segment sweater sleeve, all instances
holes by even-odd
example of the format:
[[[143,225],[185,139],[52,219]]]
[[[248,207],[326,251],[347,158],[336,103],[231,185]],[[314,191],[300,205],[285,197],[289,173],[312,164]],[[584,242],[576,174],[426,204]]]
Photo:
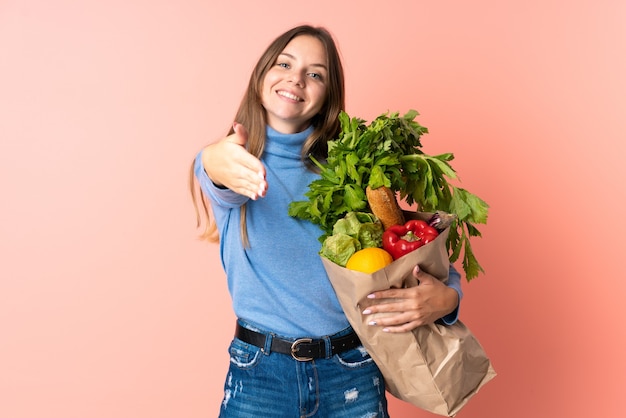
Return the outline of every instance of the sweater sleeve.
[[[452,325],[458,320],[460,304],[463,294],[461,287],[461,277],[459,273],[451,263],[450,265],[448,282],[447,285],[452,288],[458,293],[458,297],[459,303],[454,311],[440,319],[444,324],[448,325]]]

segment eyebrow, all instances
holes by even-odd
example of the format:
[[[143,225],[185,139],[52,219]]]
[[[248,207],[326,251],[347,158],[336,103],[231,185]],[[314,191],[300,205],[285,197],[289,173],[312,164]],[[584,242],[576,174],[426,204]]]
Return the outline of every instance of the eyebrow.
[[[327,70],[327,66],[325,64],[317,63],[312,63],[311,66],[323,68],[323,69]],[[297,60],[296,57],[288,53],[283,52],[278,55],[280,56],[286,56],[294,60]]]

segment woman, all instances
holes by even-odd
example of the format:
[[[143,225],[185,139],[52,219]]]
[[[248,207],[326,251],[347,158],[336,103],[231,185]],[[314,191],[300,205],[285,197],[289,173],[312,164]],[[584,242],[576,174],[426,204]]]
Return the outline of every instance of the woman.
[[[305,199],[309,183],[319,175],[309,163],[309,153],[324,160],[328,141],[337,137],[339,129],[338,115],[344,107],[344,79],[342,66],[335,43],[327,30],[304,25],[291,29],[274,40],[258,61],[228,136],[202,149],[195,159],[192,178],[193,197],[208,221],[203,237],[220,242],[220,252],[237,321],[235,337],[230,346],[231,361],[219,417],[388,417],[383,379],[377,367],[361,345],[344,315],[318,255],[320,230],[317,225],[287,216],[289,202]],[[377,292],[370,296],[380,302],[363,314],[370,315],[385,311],[393,314],[371,323],[389,332],[405,332],[439,319],[449,323],[456,321],[461,294],[459,274],[451,266],[449,286],[416,269],[420,282],[418,287]],[[197,184],[202,198],[197,198]]]

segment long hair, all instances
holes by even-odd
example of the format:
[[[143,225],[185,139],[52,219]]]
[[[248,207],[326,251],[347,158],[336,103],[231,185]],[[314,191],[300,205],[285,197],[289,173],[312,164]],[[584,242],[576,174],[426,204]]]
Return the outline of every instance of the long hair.
[[[272,42],[261,56],[253,70],[248,85],[236,114],[235,121],[246,127],[248,131],[247,151],[260,159],[263,153],[266,139],[266,112],[262,105],[261,90],[265,75],[276,62],[278,57],[290,41],[298,36],[307,35],[312,36],[320,40],[326,51],[328,67],[327,88],[325,102],[319,113],[312,118],[313,131],[303,144],[301,158],[310,170],[316,171],[316,167],[310,162],[309,154],[321,160],[327,158],[327,141],[337,137],[340,129],[339,114],[345,107],[345,89],[343,68],[338,50],[331,34],[325,28],[302,25],[291,29],[279,36]],[[219,242],[219,236],[209,201],[202,191],[195,177],[192,163],[189,180],[189,185],[196,213],[198,228],[204,227],[200,237],[211,242]],[[249,246],[246,223],[246,205],[241,206],[241,235],[244,246]],[[231,126],[228,135],[235,133]]]

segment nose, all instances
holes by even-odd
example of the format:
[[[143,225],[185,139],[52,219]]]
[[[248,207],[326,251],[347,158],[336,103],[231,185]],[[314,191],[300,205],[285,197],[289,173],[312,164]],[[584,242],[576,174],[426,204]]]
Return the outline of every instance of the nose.
[[[291,75],[290,80],[291,82],[300,87],[304,87],[305,83],[305,79],[304,74],[298,71],[294,71]]]

